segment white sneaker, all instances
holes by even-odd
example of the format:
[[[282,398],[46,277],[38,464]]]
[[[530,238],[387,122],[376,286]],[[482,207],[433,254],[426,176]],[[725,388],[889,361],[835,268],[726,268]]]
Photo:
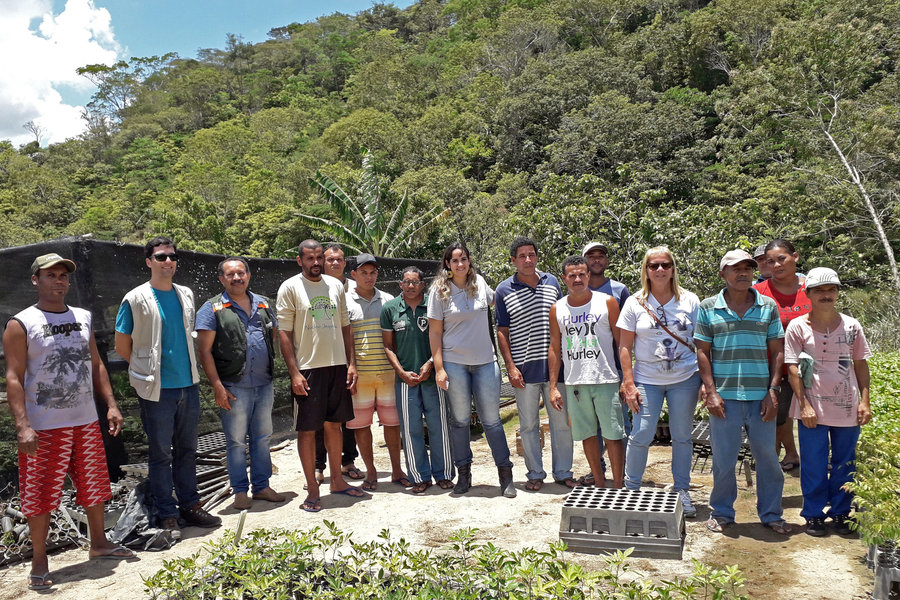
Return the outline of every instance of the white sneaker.
[[[695,517],[697,512],[695,508],[692,503],[688,490],[682,490],[677,490],[677,492],[682,504],[684,517],[689,518]]]

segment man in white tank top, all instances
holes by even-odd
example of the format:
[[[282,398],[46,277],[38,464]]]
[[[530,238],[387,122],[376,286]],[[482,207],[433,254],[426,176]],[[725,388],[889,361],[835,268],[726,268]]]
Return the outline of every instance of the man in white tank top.
[[[108,541],[104,532],[104,503],[111,495],[106,459],[94,399],[95,393],[106,402],[110,435],[116,436],[121,430],[123,418],[116,404],[106,370],[100,358],[92,330],[92,319],[89,310],[66,306],[65,299],[69,286],[69,276],[76,268],[72,261],[53,253],[37,257],[33,263],[31,281],[38,294],[38,302],[15,315],[6,325],[3,342],[7,366],[8,403],[16,424],[18,451],[21,507],[30,528],[33,552],[31,571],[28,577],[28,589],[45,590],[52,586],[46,551],[51,512],[59,506],[66,474],[73,480],[77,501],[85,507],[90,534],[90,558],[130,559],[136,557],[132,551]]]
[[[549,372],[552,404],[558,407],[564,400],[558,388],[558,377],[560,360],[564,366],[567,395],[565,400],[572,423],[573,438],[581,441],[597,487],[605,487],[606,481],[601,460],[602,452],[597,435],[598,426],[602,431],[609,455],[615,487],[622,488],[624,476],[624,423],[618,395],[619,378],[614,359],[614,342],[618,342],[618,330],[615,326],[619,316],[619,303],[609,294],[590,291],[588,268],[584,257],[572,256],[562,262],[563,279],[570,293],[555,303],[550,310],[550,329]]]

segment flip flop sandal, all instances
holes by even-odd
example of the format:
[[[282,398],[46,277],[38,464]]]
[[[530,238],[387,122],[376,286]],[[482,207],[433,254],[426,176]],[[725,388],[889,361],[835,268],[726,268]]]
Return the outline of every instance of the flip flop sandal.
[[[377,480],[364,480],[361,486],[363,490],[370,491],[377,491]]]
[[[569,477],[564,479],[556,480],[553,482],[567,488],[571,489],[576,487],[582,482],[576,481],[573,477]],[[593,482],[593,477],[590,481]]]
[[[368,497],[368,495],[362,491],[354,487],[349,487],[342,490],[336,491],[331,490],[330,494],[337,494],[349,496],[351,497],[362,498]]]
[[[539,479],[528,479],[525,485],[526,490],[533,491],[539,491],[543,484],[543,480]]]
[[[45,590],[49,589],[53,586],[53,582],[50,578],[50,571],[42,575],[28,574],[28,589],[33,590]]]
[[[437,484],[441,489],[446,490],[454,488],[454,482],[449,479],[442,479],[437,482]]]
[[[786,461],[779,463],[781,464],[781,468],[783,472],[787,472],[791,471],[800,466],[799,461]]]
[[[393,480],[392,479],[392,483],[400,485],[406,488],[414,487],[412,486],[414,485],[406,476],[402,476],[398,478]]]
[[[417,484],[412,487],[410,491],[416,494],[420,494],[424,493],[427,489],[431,487],[432,483],[431,481],[423,481]]]
[[[352,465],[342,468],[342,473],[347,476],[351,479],[355,480],[359,480],[364,479],[365,476],[360,469],[359,469],[354,465]]]
[[[131,550],[121,545],[111,549],[106,553],[98,555],[89,556],[89,560],[127,560],[137,558],[137,555]]]
[[[705,525],[708,530],[715,533],[723,533],[726,528],[732,523],[720,518],[711,517],[706,521]]]
[[[775,532],[781,535],[790,535],[793,531],[793,527],[788,523],[782,519],[781,520],[773,521],[767,523],[763,523],[763,526],[770,529]]]
[[[307,512],[315,513],[321,511],[321,498],[313,499],[307,498],[301,505],[301,509]]]

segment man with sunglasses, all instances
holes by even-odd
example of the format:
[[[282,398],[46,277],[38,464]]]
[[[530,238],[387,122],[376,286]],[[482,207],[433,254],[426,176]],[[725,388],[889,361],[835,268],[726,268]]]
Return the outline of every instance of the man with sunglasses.
[[[193,340],[195,309],[193,293],[189,288],[173,283],[178,257],[176,246],[170,238],[158,236],[145,245],[145,262],[151,273],[150,280],[128,292],[121,303],[116,322],[115,347],[118,354],[129,363],[129,380],[139,397],[143,427],[148,439],[149,492],[157,513],[159,527],[170,531],[174,539],[180,539],[179,515],[186,524],[207,528],[219,526],[222,520],[203,509],[197,487],[196,456],[200,408],[198,384],[199,378]],[[178,505],[172,495],[174,489]]]

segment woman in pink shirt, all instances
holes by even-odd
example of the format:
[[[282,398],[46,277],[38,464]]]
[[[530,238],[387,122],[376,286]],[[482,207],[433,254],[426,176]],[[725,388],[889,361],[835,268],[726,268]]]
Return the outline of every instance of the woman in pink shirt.
[[[791,416],[799,420],[798,433],[802,463],[800,479],[803,498],[803,507],[800,514],[807,520],[807,534],[821,537],[827,533],[825,519],[830,516],[834,532],[842,534],[850,533],[848,521],[852,497],[843,487],[851,478],[855,469],[856,447],[861,427],[871,419],[869,400],[870,377],[867,360],[871,355],[862,328],[856,319],[839,313],[836,308],[840,284],[837,274],[831,269],[818,267],[807,274],[806,287],[811,305],[810,313],[789,322],[785,338],[785,363],[789,368],[789,377],[795,400],[792,405]],[[824,508],[830,505],[827,515]]]

